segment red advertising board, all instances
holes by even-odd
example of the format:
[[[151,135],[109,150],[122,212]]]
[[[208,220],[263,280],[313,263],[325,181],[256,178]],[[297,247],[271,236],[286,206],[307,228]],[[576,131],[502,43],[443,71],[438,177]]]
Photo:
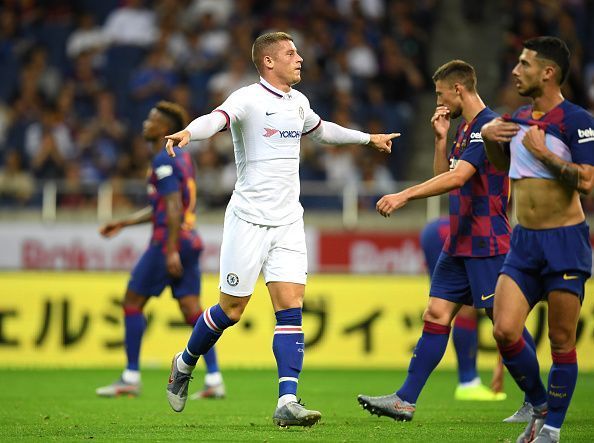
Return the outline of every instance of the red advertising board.
[[[318,258],[318,271],[323,272],[374,273],[419,274],[424,272],[425,267],[423,254],[420,245],[418,232],[383,233],[379,232],[327,232],[321,231],[319,235]]]

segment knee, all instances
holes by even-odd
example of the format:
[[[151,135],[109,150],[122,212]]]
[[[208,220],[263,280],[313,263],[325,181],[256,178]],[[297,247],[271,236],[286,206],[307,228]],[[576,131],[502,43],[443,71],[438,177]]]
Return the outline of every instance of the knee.
[[[239,303],[232,303],[222,307],[224,312],[230,320],[236,323],[240,320],[245,309],[246,305]]]
[[[522,334],[522,330],[518,331],[512,325],[506,324],[502,322],[495,322],[493,329],[493,336],[497,343],[504,346],[512,344],[517,342],[520,338]]]
[[[180,310],[185,319],[189,319],[195,317],[197,318],[201,312],[200,307],[198,306],[189,306],[181,304],[180,305]]]
[[[199,317],[201,313],[202,312],[198,309],[199,310],[194,310],[186,309],[182,308],[181,311],[183,316],[186,320],[188,323],[196,321]]]
[[[275,307],[278,311],[296,308],[301,309],[303,308],[303,297],[296,296],[294,297],[285,299],[277,300]]]
[[[575,332],[568,329],[562,328],[553,328],[549,330],[549,338],[551,347],[551,351],[557,353],[563,353],[568,352],[574,348],[576,343]]]
[[[424,312],[422,318],[424,322],[429,322],[444,325],[448,325],[451,323],[451,319],[449,313],[441,311],[432,306],[428,306]]]
[[[144,307],[148,300],[148,298],[135,293],[134,291],[127,290],[122,303],[122,307],[127,311],[142,311]]]
[[[126,299],[123,300],[122,305],[124,311],[129,312],[141,312],[143,311],[144,303],[134,299],[130,300],[126,298]]]

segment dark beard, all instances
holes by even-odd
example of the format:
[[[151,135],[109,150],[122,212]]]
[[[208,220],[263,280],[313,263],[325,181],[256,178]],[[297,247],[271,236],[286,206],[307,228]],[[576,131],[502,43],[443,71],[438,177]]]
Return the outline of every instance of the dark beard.
[[[541,96],[539,89],[536,87],[531,87],[522,92],[518,91],[519,95],[523,97],[529,97],[534,98],[539,96],[540,94]]]
[[[457,111],[450,110],[450,118],[453,119],[457,119],[462,113],[461,109],[455,110]]]

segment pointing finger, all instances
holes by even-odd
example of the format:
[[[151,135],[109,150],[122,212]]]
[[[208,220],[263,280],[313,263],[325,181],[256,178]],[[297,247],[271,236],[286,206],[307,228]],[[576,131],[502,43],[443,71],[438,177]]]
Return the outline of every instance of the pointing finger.
[[[189,143],[189,139],[185,137],[183,137],[178,144],[178,147],[182,148],[188,144]]]
[[[169,156],[171,157],[175,157],[175,153],[173,147],[174,143],[172,139],[168,139],[168,140],[166,144],[166,150]]]

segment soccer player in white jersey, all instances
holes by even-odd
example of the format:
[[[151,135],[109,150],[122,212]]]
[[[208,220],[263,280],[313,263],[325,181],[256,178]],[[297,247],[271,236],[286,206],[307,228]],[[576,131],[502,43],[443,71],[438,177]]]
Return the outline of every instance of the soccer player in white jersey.
[[[197,322],[185,350],[174,356],[167,391],[170,406],[177,412],[183,411],[187,398],[188,384],[198,359],[212,347],[226,328],[238,322],[251,296],[258,276],[262,272],[269,291],[277,322],[274,333],[273,350],[278,367],[279,397],[272,421],[279,426],[311,426],[321,419],[320,412],[307,409],[297,401],[296,392],[304,354],[304,336],[302,330],[302,309],[307,273],[307,260],[302,207],[299,202],[300,187],[299,172],[300,138],[306,134],[318,142],[330,144],[364,144],[386,153],[391,152],[392,140],[401,134],[369,134],[345,128],[330,122],[323,122],[311,108],[307,97],[291,87],[300,81],[302,60],[290,36],[282,31],[262,35],[255,40],[252,50],[252,59],[260,75],[260,82],[237,90],[220,106],[211,113],[195,119],[186,129],[169,136],[166,148],[171,156],[190,141],[206,139],[230,127],[233,140],[238,179],[226,211],[220,261],[220,298],[218,304],[207,309]]]

